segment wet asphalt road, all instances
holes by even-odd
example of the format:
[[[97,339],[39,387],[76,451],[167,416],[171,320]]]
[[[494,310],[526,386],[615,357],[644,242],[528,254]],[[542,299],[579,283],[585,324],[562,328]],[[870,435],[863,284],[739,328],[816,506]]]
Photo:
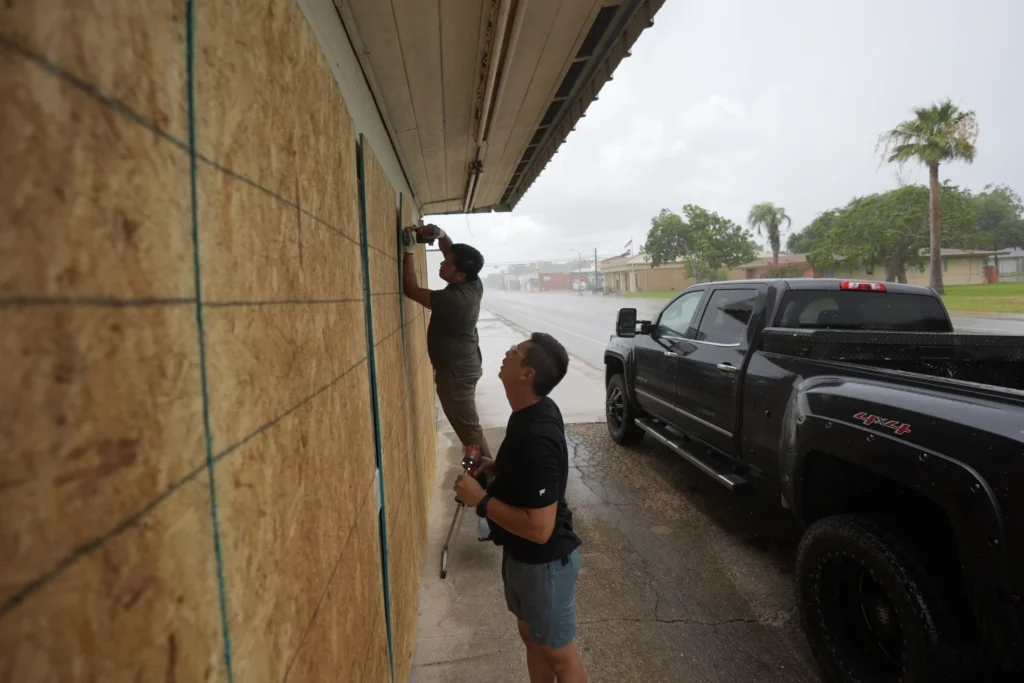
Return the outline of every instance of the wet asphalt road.
[[[603,351],[609,337],[613,333],[617,311],[623,307],[637,307],[639,319],[652,319],[668,301],[662,299],[622,298],[600,294],[564,292],[524,293],[487,289],[484,296],[483,307],[497,315],[527,330],[546,332],[556,337],[566,348],[570,354],[597,367],[603,366]],[[960,332],[1024,335],[1024,318],[1003,318],[976,316],[952,315],[954,326]]]

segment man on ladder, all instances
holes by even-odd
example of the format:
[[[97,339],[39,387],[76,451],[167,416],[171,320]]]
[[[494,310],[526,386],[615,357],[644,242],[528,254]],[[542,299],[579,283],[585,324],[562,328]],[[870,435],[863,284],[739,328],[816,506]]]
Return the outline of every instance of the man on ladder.
[[[442,229],[433,224],[421,228],[409,227],[403,230],[403,245],[405,256],[403,266],[403,284],[405,296],[431,310],[427,339],[428,353],[435,372],[436,389],[444,413],[464,447],[478,444],[481,456],[490,459],[491,455],[483,434],[475,402],[475,388],[482,375],[482,359],[476,327],[479,315],[483,287],[478,275],[484,264],[484,259],[478,250],[466,244],[454,244]],[[432,242],[436,239],[444,258],[438,275],[449,284],[443,290],[431,290],[421,287],[417,281],[413,256],[417,242]]]

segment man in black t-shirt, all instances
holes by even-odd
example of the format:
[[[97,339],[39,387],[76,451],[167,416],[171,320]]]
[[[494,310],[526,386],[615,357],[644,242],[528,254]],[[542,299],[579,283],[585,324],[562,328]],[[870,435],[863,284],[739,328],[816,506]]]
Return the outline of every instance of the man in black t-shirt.
[[[535,332],[530,339],[513,346],[505,356],[499,375],[513,411],[496,460],[485,464],[481,470],[492,476],[486,493],[473,477],[463,474],[454,485],[460,501],[476,507],[478,515],[488,520],[492,541],[503,547],[502,575],[508,609],[517,617],[519,630],[527,649],[527,660],[531,683],[585,683],[586,677],[576,648],[575,595],[580,559],[578,549],[581,542],[572,529],[572,515],[565,500],[569,463],[562,416],[556,404],[547,395],[567,373],[568,355],[563,346],[550,335]]]

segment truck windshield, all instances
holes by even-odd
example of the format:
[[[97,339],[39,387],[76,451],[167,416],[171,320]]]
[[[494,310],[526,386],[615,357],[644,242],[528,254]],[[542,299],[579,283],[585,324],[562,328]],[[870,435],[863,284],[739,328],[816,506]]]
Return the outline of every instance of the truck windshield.
[[[952,329],[944,309],[937,298],[923,295],[882,292],[800,290],[787,292],[784,296],[776,323],[776,327],[806,329],[835,329],[934,332],[948,332]]]

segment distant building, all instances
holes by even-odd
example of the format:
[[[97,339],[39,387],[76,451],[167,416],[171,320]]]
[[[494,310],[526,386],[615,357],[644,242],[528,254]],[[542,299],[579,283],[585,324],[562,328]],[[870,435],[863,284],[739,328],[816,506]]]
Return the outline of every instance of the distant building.
[[[1017,248],[1004,253],[1000,253],[998,259],[998,277],[1000,282],[1024,282],[1024,249]]]
[[[970,250],[943,248],[941,254],[944,285],[957,285],[980,284],[1000,280],[994,264],[997,253],[1001,264],[1005,255],[1010,255],[1010,251]],[[858,264],[847,264],[840,260],[833,266],[822,273],[822,277],[832,277],[881,280],[885,278],[885,266],[866,267]],[[930,284],[928,264],[925,260],[921,265],[907,268],[907,283],[925,286]],[[921,256],[927,259],[928,252],[922,248]]]
[[[757,279],[768,277],[815,277],[815,270],[807,263],[807,254],[788,254],[780,253],[778,266],[775,266],[773,257],[770,252],[762,252],[756,260],[735,267],[728,270],[728,280]]]
[[[653,267],[649,255],[639,254],[634,256],[616,257],[601,262],[600,266],[604,281],[604,289],[613,292],[624,292],[679,291],[695,283],[695,280],[687,275],[683,259]]]

